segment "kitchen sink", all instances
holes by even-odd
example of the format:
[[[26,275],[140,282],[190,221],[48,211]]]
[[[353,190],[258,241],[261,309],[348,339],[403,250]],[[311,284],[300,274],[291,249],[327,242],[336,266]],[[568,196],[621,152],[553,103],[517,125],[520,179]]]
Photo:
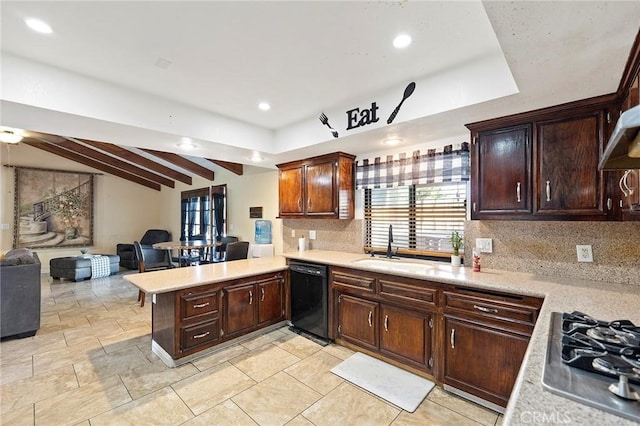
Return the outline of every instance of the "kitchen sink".
[[[424,273],[434,268],[432,265],[422,263],[402,261],[395,259],[386,259],[368,258],[355,261],[352,263],[372,268],[392,272],[406,272],[419,274]]]

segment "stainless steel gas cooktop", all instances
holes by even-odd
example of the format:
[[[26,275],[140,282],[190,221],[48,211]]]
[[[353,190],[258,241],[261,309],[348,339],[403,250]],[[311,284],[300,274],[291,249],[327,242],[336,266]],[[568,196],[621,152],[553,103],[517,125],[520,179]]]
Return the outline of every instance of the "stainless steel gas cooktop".
[[[546,360],[543,372],[543,386],[552,392],[587,405],[636,421],[640,421],[640,328],[625,319],[609,322],[597,320],[581,312],[563,313],[553,312],[552,316]]]

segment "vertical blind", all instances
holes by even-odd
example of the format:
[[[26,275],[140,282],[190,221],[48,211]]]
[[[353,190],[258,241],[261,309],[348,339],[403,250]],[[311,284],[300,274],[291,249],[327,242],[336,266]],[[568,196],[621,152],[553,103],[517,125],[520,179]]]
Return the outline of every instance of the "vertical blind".
[[[358,184],[360,188],[364,188],[365,222],[365,250],[383,251],[387,248],[390,224],[393,229],[393,249],[399,248],[399,254],[431,256],[437,256],[453,252],[449,239],[453,230],[457,230],[462,236],[466,214],[467,183],[469,178],[469,167],[468,144],[463,144],[461,151],[453,151],[449,145],[443,153],[436,153],[431,150],[424,156],[420,156],[418,151],[411,156],[403,156],[411,159],[410,171],[406,165],[402,166],[402,154],[390,159],[393,164],[376,159],[372,162],[364,160],[362,166],[357,165]]]

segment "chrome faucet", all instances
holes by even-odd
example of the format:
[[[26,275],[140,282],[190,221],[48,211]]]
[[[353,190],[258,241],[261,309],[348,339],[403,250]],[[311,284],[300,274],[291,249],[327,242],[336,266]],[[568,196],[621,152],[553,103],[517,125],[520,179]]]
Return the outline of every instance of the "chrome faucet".
[[[386,256],[388,258],[392,258],[392,249],[391,244],[393,241],[392,225],[389,225],[388,242],[388,244]]]

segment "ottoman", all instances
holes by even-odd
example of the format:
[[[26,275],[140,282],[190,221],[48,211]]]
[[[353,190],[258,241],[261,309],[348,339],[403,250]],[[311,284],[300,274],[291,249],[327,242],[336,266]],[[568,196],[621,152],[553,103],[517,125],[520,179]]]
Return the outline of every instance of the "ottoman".
[[[77,281],[91,278],[92,274],[91,267],[91,262],[90,258],[86,258],[79,256],[75,257],[68,257],[54,258],[50,260],[50,276],[54,279],[65,278]],[[101,255],[104,256],[108,256],[109,258],[110,275],[116,274],[119,270],[119,263],[120,259],[118,255]]]

